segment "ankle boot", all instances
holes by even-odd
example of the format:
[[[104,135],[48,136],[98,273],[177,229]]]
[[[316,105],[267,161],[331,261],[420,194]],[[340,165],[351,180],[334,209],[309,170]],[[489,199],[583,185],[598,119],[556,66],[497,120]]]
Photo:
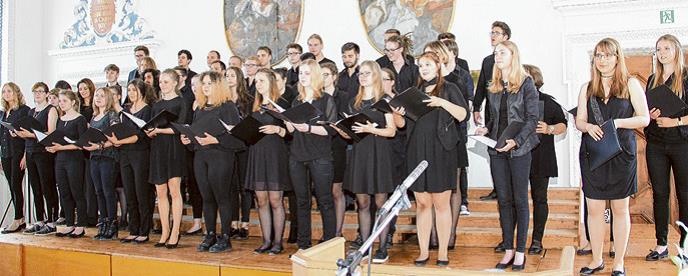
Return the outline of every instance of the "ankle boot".
[[[101,237],[101,240],[106,240],[117,239],[118,235],[118,223],[116,219],[108,222],[104,233]]]
[[[217,236],[217,241],[214,245],[209,248],[209,252],[212,253],[216,253],[221,252],[232,249],[232,245],[231,244],[229,235],[225,234],[221,234],[223,235]]]
[[[104,220],[101,220],[97,225],[98,230],[97,234],[92,238],[95,240],[102,240],[102,238],[107,230],[108,221]]]

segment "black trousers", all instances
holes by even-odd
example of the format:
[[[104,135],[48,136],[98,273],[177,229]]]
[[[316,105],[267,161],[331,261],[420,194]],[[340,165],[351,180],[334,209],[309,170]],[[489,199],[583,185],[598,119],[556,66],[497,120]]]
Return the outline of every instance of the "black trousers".
[[[84,194],[86,202],[86,223],[89,225],[93,225],[97,224],[98,220],[98,203],[97,196],[95,191],[95,187],[91,178],[90,163],[90,159],[84,159],[84,175],[83,173],[84,181],[83,179],[84,186]]]
[[[464,205],[468,206],[468,200],[467,198],[468,188],[467,167],[463,167],[465,168],[460,168],[460,171],[458,179],[459,181],[459,189],[461,193],[461,205]]]
[[[336,219],[332,192],[333,166],[332,160],[327,160],[322,158],[309,161],[297,161],[290,158],[289,166],[292,183],[297,202],[298,229],[297,242],[300,247],[310,247],[312,234],[311,227],[311,183],[312,183],[317,201],[318,208],[321,214],[323,226],[323,240],[329,240],[335,236],[336,228]]]
[[[189,194],[189,202],[192,206],[193,218],[198,219],[202,218],[203,212],[203,200],[200,193],[196,179],[195,175],[194,166],[194,162],[190,161],[192,162],[187,162],[187,175],[184,179],[183,185],[186,186],[181,188],[182,193],[186,190]],[[190,151],[187,151],[187,160],[194,160],[194,152]]]
[[[36,219],[39,221],[44,221],[48,223],[55,222],[58,218],[59,206],[59,202],[55,177],[54,154],[46,152],[26,152],[26,164],[29,183],[32,189],[34,196],[34,204],[36,212]]]
[[[24,218],[23,210],[24,202],[24,198],[22,186],[22,180],[24,176],[24,170],[20,169],[20,162],[23,157],[23,153],[19,153],[11,157],[6,157],[1,158],[2,168],[8,183],[12,201],[14,205],[14,219],[16,220]]]
[[[504,154],[490,155],[490,163],[491,173],[498,199],[499,215],[500,224],[502,231],[502,236],[505,249],[513,249],[514,239],[514,224],[516,224],[517,233],[516,236],[516,252],[525,252],[527,238],[529,219],[528,188],[528,180],[530,171],[531,159],[530,153],[517,157],[511,157],[509,153]]]
[[[85,162],[81,159],[75,160],[57,160],[55,163],[55,171],[60,197],[64,211],[67,226],[77,226],[82,227],[87,225],[87,211],[85,195],[85,182],[84,184]],[[75,224],[75,211],[77,220]]]
[[[549,177],[530,176],[531,197],[533,202],[533,229],[532,240],[542,242],[546,223],[549,211],[548,207],[547,196]]]
[[[667,241],[669,218],[670,172],[673,170],[676,194],[678,201],[679,220],[685,224],[688,224],[688,143],[678,144],[661,144],[648,142],[646,150],[646,159],[653,192],[653,207],[657,245],[666,246]],[[682,245],[686,237],[686,233],[681,230],[680,244]]]
[[[91,156],[90,161],[90,175],[95,189],[100,217],[100,221],[113,221],[117,219],[117,200],[115,188],[115,167],[116,163],[113,158],[102,156]]]
[[[245,151],[235,152],[234,173],[230,175],[231,179],[231,191],[230,189],[232,215],[231,220],[234,221],[249,222],[250,218],[250,212],[253,202],[254,196],[254,192],[243,187],[245,182],[248,158],[248,150],[243,150]]]
[[[194,159],[194,167],[197,183],[203,199],[203,210],[206,229],[208,233],[216,233],[217,214],[219,209],[222,234],[230,234],[231,213],[230,202],[230,188],[225,181],[233,175],[234,161],[234,154],[219,150],[212,149],[208,150],[195,151]]]
[[[149,150],[124,150],[120,152],[120,160],[119,160],[121,176],[126,197],[129,223],[128,227],[131,236],[148,236],[150,230],[153,211],[152,197],[153,193],[152,185],[148,183],[149,167]]]

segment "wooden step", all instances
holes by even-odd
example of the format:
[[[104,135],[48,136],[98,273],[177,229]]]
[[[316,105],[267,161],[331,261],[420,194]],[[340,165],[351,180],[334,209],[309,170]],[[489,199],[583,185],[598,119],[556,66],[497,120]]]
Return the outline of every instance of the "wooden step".
[[[499,220],[499,214],[496,212],[471,212],[471,214],[467,216],[461,216],[459,219],[459,227],[485,227],[498,228],[500,227]],[[578,214],[566,214],[550,213],[547,221],[546,228],[555,229],[578,229]],[[532,228],[533,223],[531,214],[530,218],[529,227]]]
[[[548,188],[548,199],[557,199],[578,200],[579,196],[580,188]],[[468,187],[468,198],[471,199],[479,200],[479,197],[487,195],[493,188],[474,188]],[[529,199],[530,197],[530,189],[529,191]]]
[[[579,210],[579,204],[578,200],[554,199],[548,199],[548,208],[550,214],[558,213],[569,214],[578,214]],[[471,212],[498,212],[498,202],[495,200],[488,200],[486,201],[469,199],[468,203],[468,207]],[[532,214],[533,207],[532,202],[533,200],[529,200],[529,208]]]
[[[402,211],[397,218],[397,224],[401,224],[403,225],[410,224],[414,224],[416,215],[414,211]],[[358,224],[358,213],[354,211],[346,211],[344,217],[344,224]],[[311,219],[312,223],[322,223],[321,215],[319,211],[313,210],[311,213]],[[251,220],[259,220],[259,215],[258,210],[252,209],[250,215]],[[287,218],[289,217],[289,212],[285,211]]]

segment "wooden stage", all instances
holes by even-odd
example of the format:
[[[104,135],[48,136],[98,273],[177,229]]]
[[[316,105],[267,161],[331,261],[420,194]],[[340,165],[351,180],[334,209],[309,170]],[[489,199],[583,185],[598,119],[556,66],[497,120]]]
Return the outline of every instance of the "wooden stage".
[[[195,248],[202,236],[185,236],[181,239],[180,248],[172,250],[152,247],[159,237],[152,235],[152,240],[145,244],[122,244],[118,241],[96,241],[88,237],[78,239],[30,236],[21,234],[0,235],[0,275],[195,275],[291,275],[290,254],[296,251],[295,245],[288,244],[284,253],[276,256],[260,255],[253,254],[253,249],[259,246],[261,240],[253,237],[245,241],[233,241],[233,251],[215,254],[195,252]],[[654,243],[654,231],[651,224],[634,225],[626,265],[629,275],[676,275],[676,269],[670,261],[650,262],[644,261],[644,256]],[[500,259],[500,254],[493,253],[491,247],[475,248],[457,247],[455,251],[450,251],[450,263],[449,268],[501,273],[492,269]],[[536,272],[557,269],[560,263],[561,249],[549,249],[541,256],[527,256],[526,272]],[[388,264],[407,266],[411,266],[418,253],[417,245],[412,241],[402,244],[395,244],[390,253]],[[574,262],[574,274],[591,260],[589,256],[577,257]],[[435,267],[436,252],[431,251],[431,260],[427,267]],[[605,256],[608,267],[601,275],[608,275],[611,271],[611,260]],[[86,234],[91,236],[97,231],[91,227]],[[677,239],[677,233],[672,230],[671,237],[672,241]],[[672,245],[670,254],[676,254]]]

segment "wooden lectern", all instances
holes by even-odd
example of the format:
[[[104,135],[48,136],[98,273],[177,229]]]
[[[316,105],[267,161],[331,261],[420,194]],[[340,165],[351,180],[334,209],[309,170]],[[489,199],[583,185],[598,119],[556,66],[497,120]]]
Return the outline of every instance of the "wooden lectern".
[[[336,263],[338,259],[345,257],[345,238],[339,237],[319,244],[306,250],[299,251],[291,256],[292,266],[292,275],[307,276],[312,276],[335,275],[337,268]],[[381,276],[404,275],[482,275],[503,275],[503,272],[485,271],[476,271],[456,269],[405,266],[387,265],[381,265],[377,264],[372,266],[372,275]],[[573,275],[575,251],[573,247],[567,246],[562,251],[559,268],[554,270],[544,271],[532,273],[509,273],[509,275],[527,275],[550,276]],[[362,275],[366,275],[367,271],[367,262],[362,268]]]

